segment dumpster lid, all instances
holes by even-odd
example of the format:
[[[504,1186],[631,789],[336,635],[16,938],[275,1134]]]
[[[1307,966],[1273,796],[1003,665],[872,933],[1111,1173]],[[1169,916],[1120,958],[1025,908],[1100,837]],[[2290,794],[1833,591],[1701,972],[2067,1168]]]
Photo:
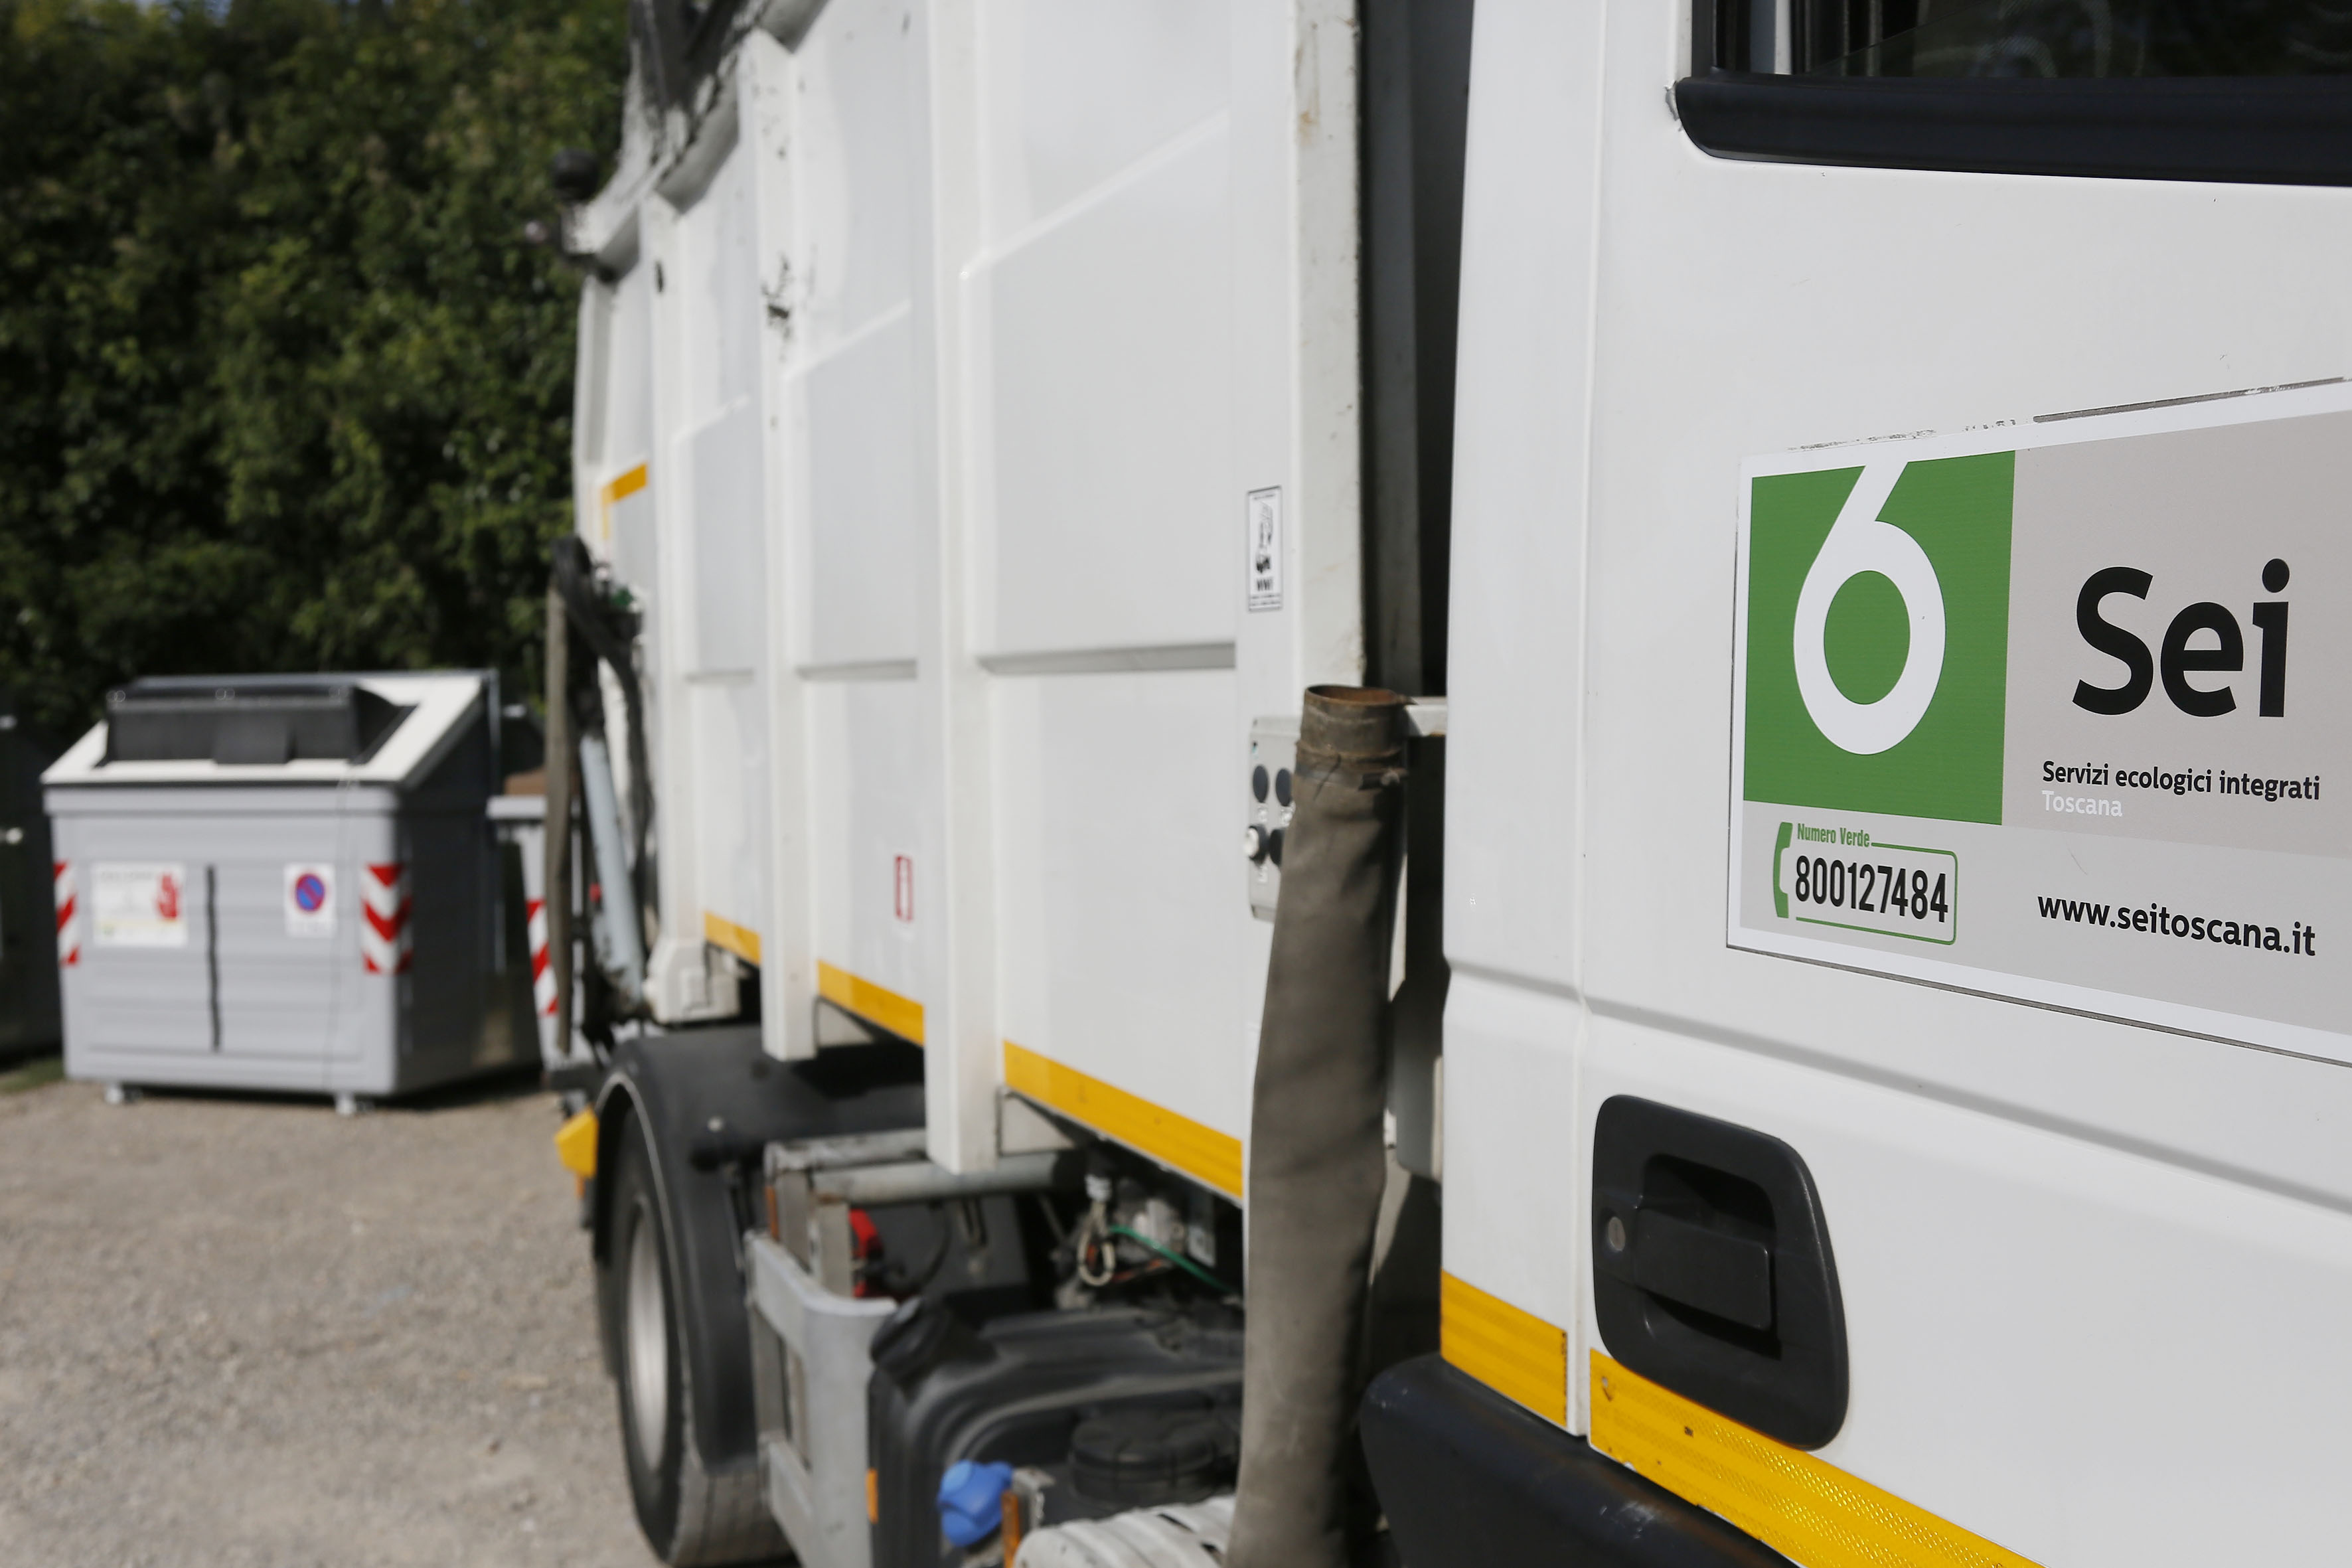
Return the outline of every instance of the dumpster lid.
[[[408,783],[436,761],[483,700],[486,677],[480,672],[340,675],[145,678],[108,693],[109,720],[93,727],[42,777],[45,785],[84,784]]]

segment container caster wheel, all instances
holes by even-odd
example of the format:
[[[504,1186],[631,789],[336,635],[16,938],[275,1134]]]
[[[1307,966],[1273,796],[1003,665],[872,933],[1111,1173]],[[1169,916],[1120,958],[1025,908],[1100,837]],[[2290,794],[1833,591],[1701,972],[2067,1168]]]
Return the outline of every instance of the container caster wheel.
[[[341,1117],[352,1118],[370,1113],[373,1108],[373,1101],[366,1097],[347,1093],[335,1095],[334,1105],[336,1113]]]
[[[120,1082],[109,1082],[104,1089],[104,1102],[110,1106],[121,1107],[134,1103],[142,1098],[142,1092],[138,1087]]]

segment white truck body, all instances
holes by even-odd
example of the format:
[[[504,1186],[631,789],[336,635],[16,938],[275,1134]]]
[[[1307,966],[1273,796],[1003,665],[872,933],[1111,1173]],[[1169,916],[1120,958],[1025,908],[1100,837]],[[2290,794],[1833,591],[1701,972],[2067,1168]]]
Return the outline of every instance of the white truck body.
[[[2352,244],[2352,196],[2306,184],[1839,166],[1713,156],[1678,121],[1674,90],[1695,54],[1687,5],[1485,2],[1476,17],[1464,226],[1449,619],[1443,1068],[1400,1088],[1399,1155],[1444,1184],[1446,1357],[1459,1368],[1804,1563],[1973,1561],[2078,1565],[2326,1560],[2345,1447],[2325,1391],[2352,1379],[2336,1310],[2352,1284],[2352,1001],[2341,960],[2352,772],[2320,785],[2347,731],[2340,640],[2352,309],[2326,262]],[[876,1028],[925,1047],[929,1158],[956,1173],[1055,1142],[1030,1101],[1239,1201],[1269,931],[1240,851],[1254,742],[1271,755],[1305,686],[1365,673],[1357,37],[1347,0],[1217,5],[840,0],[749,9],[693,114],[635,107],[620,173],[577,216],[574,244],[604,268],[583,291],[577,467],[581,534],[645,606],[661,914],[649,988],[662,1023],[727,1016],[756,964],[767,1050],[790,1060]],[[1802,1153],[1833,1241],[1852,1384],[1835,1435],[1807,1451],[1726,1427],[1681,1455],[1594,1405],[1621,1374],[1595,1310],[1594,1119],[1624,1095],[1762,1130]],[[1851,558],[1900,588],[1915,685],[1874,700],[1792,677],[1841,754],[1892,759],[1992,647],[1990,750],[1919,763],[1941,783],[1889,805],[1818,759],[1773,775],[1765,679],[1788,476],[1832,475],[1814,540],[1856,488],[1947,459],[1990,461],[2006,478],[1989,602],[1921,598],[1960,569],[1872,500]],[[2067,694],[2126,679],[2073,619],[2085,574],[2120,564],[2155,580],[2105,610],[2152,653],[2191,600],[2224,605],[2243,641],[2185,641],[2151,698],[2105,714]],[[1809,842],[1870,867],[1877,909],[1809,925],[1781,912]],[[2168,898],[2268,912],[2293,946],[2170,933]],[[2046,772],[2043,763],[2310,782],[2286,800]],[[2294,602],[2294,624],[2284,713],[2265,711],[2260,605]],[[2161,911],[2153,932],[2035,912],[2041,894]],[[1889,847],[1939,931],[1932,942],[1888,927]],[[1873,1557],[1837,1510],[1873,1507],[1905,1541]],[[2171,683],[2236,702],[2200,718]]]
[[[771,1050],[788,1058],[817,1049],[817,994],[930,1050],[932,1156],[953,1170],[992,1163],[1007,1047],[1174,1114],[1173,1143],[1114,1130],[1235,1196],[1267,926],[1252,916],[1239,851],[1251,718],[1292,709],[1304,684],[1360,676],[1352,32],[1341,8],[1022,5],[1000,16],[856,1],[824,6],[791,49],[754,27],[710,85],[718,101],[682,153],[630,166],[583,216],[581,240],[615,276],[583,291],[578,462],[583,534],[646,605],[663,917],[651,977],[657,1017],[672,1023],[733,1010],[706,943],[761,966]],[[1247,609],[1247,497],[1270,490],[1281,520],[1281,586]]]

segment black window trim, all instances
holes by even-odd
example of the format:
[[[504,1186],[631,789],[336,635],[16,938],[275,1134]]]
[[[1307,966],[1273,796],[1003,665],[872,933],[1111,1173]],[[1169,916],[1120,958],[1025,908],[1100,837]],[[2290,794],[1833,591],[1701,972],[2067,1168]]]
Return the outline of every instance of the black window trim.
[[[1784,76],[1709,69],[1675,84],[1674,101],[1685,132],[1708,153],[1729,159],[1864,167],[2114,178],[2316,185],[2352,185],[2352,77],[2160,78],[2046,80]]]

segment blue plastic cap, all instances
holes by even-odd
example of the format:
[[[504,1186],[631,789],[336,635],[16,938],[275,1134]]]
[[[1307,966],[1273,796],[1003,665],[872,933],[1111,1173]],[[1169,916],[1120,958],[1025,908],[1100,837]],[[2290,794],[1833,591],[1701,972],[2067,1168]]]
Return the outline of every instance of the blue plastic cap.
[[[1004,1463],[978,1463],[964,1459],[950,1467],[942,1478],[936,1500],[943,1531],[956,1547],[971,1548],[986,1539],[1002,1525],[1003,1495],[1011,1481],[1013,1467]]]

